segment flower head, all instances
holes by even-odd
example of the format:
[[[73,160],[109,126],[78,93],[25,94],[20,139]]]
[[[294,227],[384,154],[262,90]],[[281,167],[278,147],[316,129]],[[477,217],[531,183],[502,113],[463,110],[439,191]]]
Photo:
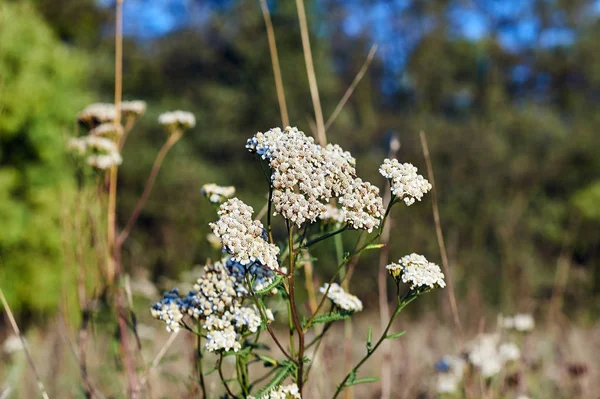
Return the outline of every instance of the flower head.
[[[161,320],[165,322],[167,331],[171,332],[178,331],[180,327],[180,323],[184,316],[181,310],[181,306],[182,302],[177,289],[172,289],[172,290],[164,293],[163,297],[160,301],[153,304],[151,308],[151,313],[154,318]]]
[[[515,315],[512,317],[499,317],[501,327],[508,329],[513,329],[519,332],[528,332],[532,331],[535,327],[535,321],[532,315],[528,314],[521,313]]]
[[[364,182],[358,177],[351,183],[349,188],[339,200],[343,207],[346,222],[351,226],[357,229],[364,229],[370,232],[380,224],[384,212],[382,199],[379,195],[379,189],[370,183]]]
[[[482,334],[469,343],[468,358],[469,362],[479,369],[481,373],[484,377],[491,377],[500,372],[506,363],[520,359],[520,349],[513,343],[501,342],[499,334]]]
[[[82,157],[87,154],[86,163],[89,165],[98,169],[107,169],[115,165],[120,165],[122,162],[122,158],[115,143],[111,140],[103,137],[91,135],[70,139],[66,147]]]
[[[353,312],[362,311],[363,307],[362,303],[359,298],[355,296],[345,292],[337,283],[333,283],[330,287],[327,282],[323,287],[319,288],[321,293],[327,293],[327,297],[337,306],[341,309],[346,311]]]
[[[286,386],[278,386],[273,388],[260,397],[263,399],[299,399],[301,398],[298,386],[294,383]],[[255,397],[251,396],[247,396],[246,399],[255,399]]]
[[[205,184],[201,189],[201,193],[213,203],[221,203],[235,195],[235,187],[231,186],[219,186],[215,184]]]
[[[114,104],[104,103],[93,103],[84,108],[78,115],[77,118],[79,122],[85,125],[90,129],[95,127],[100,124],[108,122],[113,122],[116,117],[116,110]]]
[[[123,135],[123,129],[121,125],[111,122],[107,122],[101,124],[90,130],[89,134],[95,136],[105,137],[110,138],[117,138]]]
[[[377,188],[356,178],[355,160],[349,152],[343,150],[340,146],[329,144],[323,147],[315,143],[313,138],[306,135],[293,126],[283,129],[275,128],[263,133],[259,132],[247,141],[246,148],[268,162],[271,169],[271,185],[273,189],[273,203],[275,212],[299,226],[307,222],[313,222],[327,213],[331,198],[338,198],[343,207],[344,219],[352,228],[371,230],[378,225],[383,213],[382,202]]]
[[[231,255],[232,260],[236,261],[243,265],[249,265],[257,262],[273,270],[279,268],[277,257],[279,250],[277,246],[266,241],[264,235],[264,229],[262,223],[256,220],[252,221],[253,208],[247,205],[237,198],[232,198],[221,205],[218,212],[220,217],[218,221],[209,224],[214,234],[221,239],[224,250]]]
[[[319,215],[319,219],[320,219],[325,223],[330,223],[340,225],[344,223],[346,219],[345,210],[341,208],[336,207],[330,204],[327,204],[324,211]]]
[[[396,263],[392,263],[386,266],[387,271],[398,281],[401,281],[410,285],[410,290],[426,287],[432,288],[439,287],[445,287],[444,275],[439,266],[427,260],[424,256],[413,253],[403,257]]]
[[[403,200],[407,206],[411,205],[417,200],[421,200],[424,194],[431,190],[432,186],[423,176],[417,173],[417,168],[409,163],[400,164],[397,159],[385,159],[379,170],[382,175],[390,181],[392,193],[399,199]]]
[[[189,129],[194,127],[196,123],[195,117],[192,113],[185,111],[177,110],[163,113],[159,115],[158,122],[162,125],[168,128],[169,130],[178,128],[181,129]]]
[[[457,356],[444,356],[441,360],[436,363],[436,370],[438,371],[436,384],[438,393],[453,393],[457,392],[463,379],[466,362],[461,358]]]
[[[133,117],[139,117],[144,114],[147,108],[147,105],[145,101],[137,100],[132,101],[123,101],[121,104],[121,110],[125,115]]]

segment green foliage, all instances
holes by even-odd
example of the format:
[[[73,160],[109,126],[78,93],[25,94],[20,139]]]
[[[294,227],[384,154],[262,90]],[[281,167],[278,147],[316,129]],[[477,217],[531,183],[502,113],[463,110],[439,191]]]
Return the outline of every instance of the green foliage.
[[[265,396],[270,390],[279,385],[283,382],[286,378],[294,373],[296,369],[296,365],[294,363],[287,361],[283,361],[279,371],[275,375],[263,388],[254,395],[257,398],[261,398]]]
[[[573,202],[583,216],[588,219],[595,221],[600,221],[600,181],[595,181],[585,188],[577,192],[573,198]]]
[[[2,225],[0,232],[0,283],[11,305],[18,309],[25,307],[43,310],[55,308],[63,279],[62,248],[60,222],[61,214],[68,208],[74,186],[64,150],[65,140],[72,127],[75,114],[88,99],[83,88],[86,65],[82,57],[59,42],[45,23],[28,3],[9,3],[0,0],[0,85],[2,93],[0,97],[0,218]]]

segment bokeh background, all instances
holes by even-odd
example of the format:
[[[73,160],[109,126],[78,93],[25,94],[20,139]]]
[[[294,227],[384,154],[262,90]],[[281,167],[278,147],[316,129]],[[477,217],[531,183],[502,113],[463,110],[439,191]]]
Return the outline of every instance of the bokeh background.
[[[543,324],[554,305],[552,321],[563,328],[597,332],[600,304],[600,2],[592,0],[306,0],[316,74],[326,119],[364,63],[372,44],[379,45],[374,60],[343,111],[328,131],[328,141],[338,143],[358,158],[358,175],[383,187],[384,182],[377,169],[395,135],[401,142],[398,158],[426,170],[418,132],[426,131],[433,163],[441,221],[463,324],[475,330],[498,313],[529,312]],[[183,108],[196,114],[197,124],[168,155],[149,201],[123,252],[123,265],[133,280],[153,283],[159,291],[170,287],[215,254],[205,238],[215,211],[200,194],[202,184],[235,185],[239,196],[259,210],[264,202],[263,172],[243,147],[248,136],[281,124],[264,22],[258,1],[218,0],[126,0],[124,4],[124,99],[148,101],[149,110],[127,140],[119,177],[117,223],[124,224],[142,189],[164,135],[155,120],[161,111]],[[107,0],[0,0],[0,286],[23,328],[44,348],[44,326],[54,324],[65,298],[75,294],[74,268],[65,267],[64,220],[76,191],[76,175],[65,149],[66,140],[77,133],[75,114],[90,102],[112,102],[114,86],[114,2]],[[278,48],[291,123],[309,134],[314,118],[294,1],[269,1]],[[391,260],[414,251],[441,263],[429,197],[409,208],[395,210],[390,247]],[[375,254],[360,259],[352,286],[376,319],[378,258]],[[442,326],[452,326],[445,293],[439,291],[412,308],[411,318]],[[320,248],[317,280],[330,276],[336,254]],[[6,320],[0,318],[0,342],[11,333]],[[9,381],[14,370],[6,367],[0,376]]]

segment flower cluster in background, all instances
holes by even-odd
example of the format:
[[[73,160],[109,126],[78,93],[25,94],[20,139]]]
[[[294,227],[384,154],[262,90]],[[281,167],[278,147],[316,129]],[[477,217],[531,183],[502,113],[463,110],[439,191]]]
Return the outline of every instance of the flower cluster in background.
[[[345,311],[352,312],[357,312],[363,310],[363,305],[359,298],[351,294],[345,292],[343,288],[336,283],[332,283],[330,287],[327,282],[323,287],[320,288],[320,292],[327,295],[327,296],[336,306]]]
[[[86,163],[91,166],[98,169],[107,169],[115,165],[120,165],[122,162],[122,158],[115,142],[107,138],[92,135],[89,135],[70,139],[67,145],[67,149],[74,152],[75,154],[86,157]]]
[[[484,379],[492,379],[499,375],[511,376],[511,372],[521,370],[516,366],[523,356],[520,346],[514,341],[503,333],[481,333],[465,345],[465,350],[460,356],[450,355],[445,356],[434,366],[437,372],[436,379],[437,392],[454,394],[460,392],[464,383],[467,373],[475,373]],[[527,314],[515,315],[519,317],[520,327],[526,327],[526,330],[518,330],[523,332],[532,330],[535,323],[532,316]],[[508,328],[502,322],[508,319],[500,316],[499,331]],[[514,318],[510,318],[513,323],[509,323],[509,330],[514,328]]]
[[[163,113],[159,115],[158,122],[169,129],[189,129],[194,127],[196,123],[195,117],[192,113],[185,111],[177,110]]]
[[[235,195],[235,187],[231,186],[219,186],[215,184],[206,184],[201,188],[201,192],[211,203],[221,203]]]
[[[511,317],[499,316],[499,326],[505,329],[512,330],[519,332],[528,332],[532,331],[535,327],[535,321],[532,315],[528,314],[521,313],[515,315]]]

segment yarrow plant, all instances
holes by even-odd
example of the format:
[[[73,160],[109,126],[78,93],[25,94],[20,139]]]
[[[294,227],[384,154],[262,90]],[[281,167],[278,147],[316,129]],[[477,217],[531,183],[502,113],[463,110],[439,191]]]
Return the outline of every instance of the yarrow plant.
[[[76,216],[89,222],[89,229],[94,238],[94,246],[106,248],[106,259],[98,258],[99,272],[89,273],[83,263],[79,261],[78,294],[82,320],[80,335],[86,338],[89,315],[93,313],[98,294],[92,294],[90,298],[86,288],[86,275],[101,275],[104,286],[99,291],[109,293],[106,298],[114,308],[118,325],[121,360],[128,378],[128,390],[131,397],[137,397],[141,389],[127,331],[134,321],[128,322],[126,316],[126,301],[122,283],[121,250],[136,222],[150,194],[163,161],[170,148],[183,136],[184,131],[194,126],[195,120],[191,113],[176,111],[169,117],[160,117],[160,123],[164,125],[168,135],[155,160],[144,190],[123,229],[118,230],[116,220],[117,182],[118,170],[123,161],[121,151],[131,130],[146,111],[146,103],[140,100],[120,102],[120,96],[115,96],[116,104],[94,103],[84,108],[77,116],[77,121],[85,133],[69,140],[66,146],[77,162],[78,198],[75,212],[83,213],[79,207],[91,201],[98,202],[93,208],[103,210],[96,213],[88,210],[85,217]],[[213,309],[214,316],[219,318],[211,328],[211,348],[227,347],[233,350],[239,348],[238,335],[255,330],[260,321],[255,308],[236,308],[237,302],[232,302],[230,309]],[[177,290],[171,290],[152,310],[154,316],[165,321],[170,332],[179,329],[184,316],[197,306],[205,305],[199,297],[180,298]],[[80,370],[87,370],[86,357],[86,340],[82,338],[79,342]],[[82,375],[87,397],[94,396],[85,371]],[[96,217],[106,215],[106,229],[99,228]],[[221,293],[223,283],[219,280],[215,284],[215,292]],[[78,230],[78,240],[84,241],[87,236]],[[79,230],[85,224],[81,219],[76,224]],[[228,319],[237,321],[233,324],[225,325]],[[105,240],[98,232],[106,232]],[[239,312],[229,316],[226,311]],[[218,274],[207,272],[207,276],[214,276]]]
[[[267,185],[266,221],[254,220],[254,209],[235,196],[235,188],[207,184],[201,190],[211,203],[219,205],[215,221],[211,223],[211,243],[218,239],[224,255],[221,261],[207,264],[204,273],[186,296],[173,289],[151,307],[151,315],[165,323],[168,331],[184,329],[198,336],[198,370],[209,356],[213,356],[224,389],[229,397],[264,398],[300,398],[309,375],[312,361],[307,350],[321,341],[332,324],[363,310],[362,300],[348,292],[347,272],[342,273],[352,259],[366,251],[382,248],[378,241],[392,207],[401,201],[409,205],[422,198],[432,187],[410,164],[401,164],[396,160],[385,160],[380,169],[381,174],[389,180],[392,199],[385,209],[378,187],[357,177],[356,161],[349,152],[334,144],[320,145],[295,127],[259,132],[247,140],[246,147],[261,165]],[[445,287],[444,276],[438,266],[419,255],[411,254],[386,267],[397,287],[396,308],[381,336],[375,341],[369,333],[365,355],[347,374],[337,387],[334,397],[338,397],[345,388],[356,384],[372,382],[373,378],[358,378],[359,369],[386,340],[400,337],[403,333],[390,333],[393,321],[407,305],[426,292]],[[330,278],[320,289],[321,297],[315,309],[307,314],[297,302],[298,270],[311,247],[343,233],[348,230],[357,230],[364,236],[354,248],[348,250]],[[270,327],[276,316],[271,309],[287,309],[289,343],[283,343]],[[223,358],[235,357],[236,371],[235,385],[225,378],[222,370]],[[193,123],[178,113],[160,116],[160,121],[168,127]],[[268,348],[260,344],[263,333],[267,333],[282,357],[278,360],[263,352]],[[271,370],[255,381],[251,381],[249,369],[256,359]],[[273,226],[279,219],[287,232],[285,237],[276,237]],[[205,397],[210,395],[200,370],[199,381]]]

